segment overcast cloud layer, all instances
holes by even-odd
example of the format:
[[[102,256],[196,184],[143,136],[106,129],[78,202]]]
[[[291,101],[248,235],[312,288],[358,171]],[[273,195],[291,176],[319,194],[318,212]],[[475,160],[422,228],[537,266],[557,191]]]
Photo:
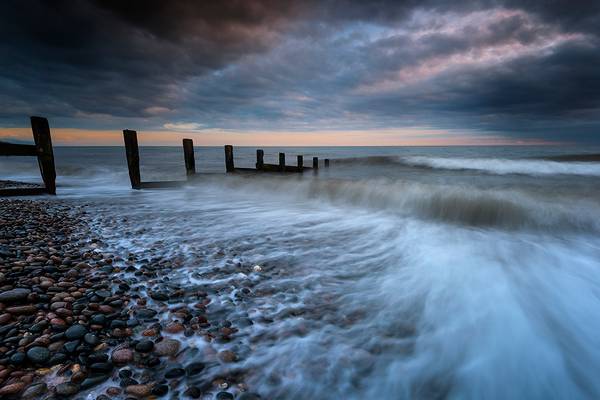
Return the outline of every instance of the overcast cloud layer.
[[[0,2],[0,127],[23,126],[28,115],[38,114],[51,117],[55,126],[109,130],[122,128],[184,130],[221,129],[246,130],[361,130],[418,127],[504,136],[508,138],[600,143],[600,1],[466,1],[457,6],[454,1],[306,1],[290,2],[261,0],[220,1],[49,1],[11,0]]]

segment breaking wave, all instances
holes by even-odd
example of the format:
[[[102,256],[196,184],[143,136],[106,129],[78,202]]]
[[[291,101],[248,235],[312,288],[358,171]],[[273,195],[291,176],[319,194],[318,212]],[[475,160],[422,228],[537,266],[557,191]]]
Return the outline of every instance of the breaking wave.
[[[559,175],[558,174],[588,176],[600,176],[600,163],[596,162],[564,162],[543,160],[523,159],[506,159],[492,158],[488,159],[478,158],[457,158],[435,157],[414,156],[412,157],[402,157],[399,161],[405,164],[413,166],[452,170],[473,170],[502,175],[509,174],[520,174],[536,176]]]

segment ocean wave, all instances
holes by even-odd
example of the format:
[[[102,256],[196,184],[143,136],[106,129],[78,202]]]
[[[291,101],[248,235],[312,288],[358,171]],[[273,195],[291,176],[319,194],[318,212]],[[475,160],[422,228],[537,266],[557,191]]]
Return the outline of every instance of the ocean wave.
[[[475,227],[493,227],[503,229],[533,229],[549,231],[600,231],[600,204],[592,199],[555,195],[549,192],[537,192],[514,189],[505,189],[485,190],[463,185],[450,185],[428,184],[405,181],[394,181],[386,179],[370,179],[353,181],[343,180],[296,180],[292,181],[276,178],[240,178],[228,180],[227,185],[252,193],[267,193],[271,196],[284,196],[299,200],[309,198],[316,201],[325,201],[333,205],[348,206],[389,213],[411,218],[416,218]]]
[[[472,170],[501,175],[510,174],[519,174],[536,176],[561,175],[600,176],[600,163],[596,162],[566,162],[543,160],[524,159],[476,158],[458,158],[440,157],[408,156],[410,157],[400,157],[399,162],[412,166],[451,170]]]

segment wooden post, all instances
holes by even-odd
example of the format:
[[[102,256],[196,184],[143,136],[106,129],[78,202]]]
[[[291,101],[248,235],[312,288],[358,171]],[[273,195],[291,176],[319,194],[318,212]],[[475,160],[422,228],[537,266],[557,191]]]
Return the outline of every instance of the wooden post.
[[[184,160],[185,162],[186,174],[188,177],[196,173],[195,166],[195,160],[193,144],[193,139],[183,139]]]
[[[49,194],[56,194],[56,175],[52,145],[49,125],[47,119],[42,117],[32,116],[31,118],[31,123],[34,140],[37,152],[37,157],[41,175],[45,186]]]
[[[233,150],[233,146],[229,145],[225,145],[224,150],[225,148],[225,158],[226,170],[229,174],[229,172],[233,172],[235,171],[234,162]]]
[[[325,159],[324,162],[324,164],[325,168],[329,168],[330,161],[329,159]]]
[[[303,172],[303,157],[302,155],[298,155],[297,158],[297,164],[298,170],[299,172]]]
[[[125,145],[126,155],[131,185],[133,189],[141,189],[141,181],[139,161],[139,152],[137,138],[137,132],[133,130],[124,130],[123,133]]]
[[[284,172],[285,170],[285,153],[279,153],[279,168],[281,172]]]
[[[313,159],[312,166],[314,171],[315,169],[315,173],[317,169],[318,171],[319,166],[318,161],[318,157],[313,157]]]
[[[256,154],[257,159],[256,164],[256,169],[258,170],[262,170],[264,167],[264,151],[261,149],[257,149]]]

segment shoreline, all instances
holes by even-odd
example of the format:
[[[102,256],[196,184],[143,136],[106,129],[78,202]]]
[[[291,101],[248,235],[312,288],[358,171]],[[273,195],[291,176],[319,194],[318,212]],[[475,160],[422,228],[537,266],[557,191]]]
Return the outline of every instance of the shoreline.
[[[104,252],[103,243],[95,235],[85,207],[55,200],[38,200],[0,199],[0,296],[0,398],[44,399],[65,398],[87,394],[99,400],[119,398],[180,397],[199,398],[210,394],[221,400],[233,399],[254,400],[261,396],[247,391],[242,372],[233,368],[223,368],[230,373],[217,377],[207,373],[208,366],[215,363],[226,367],[239,359],[232,350],[199,353],[195,343],[199,340],[228,342],[237,330],[227,321],[212,321],[206,309],[211,297],[205,292],[178,287],[168,283],[169,272],[178,265],[170,260],[147,259],[133,254],[121,256]],[[162,290],[147,290],[158,279],[165,283]]]

